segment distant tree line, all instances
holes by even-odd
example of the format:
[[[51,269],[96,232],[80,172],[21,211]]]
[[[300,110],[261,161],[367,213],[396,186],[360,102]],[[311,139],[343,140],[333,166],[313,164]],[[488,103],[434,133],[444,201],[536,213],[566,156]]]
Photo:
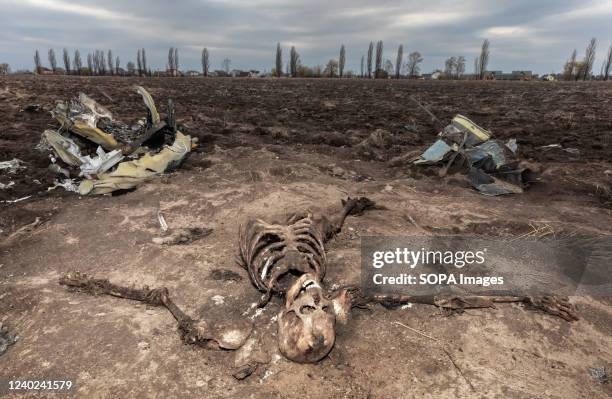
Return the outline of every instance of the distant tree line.
[[[592,38],[587,45],[584,56],[581,60],[578,60],[577,55],[577,49],[573,50],[569,58],[564,65],[562,74],[562,78],[568,81],[591,80],[596,77],[593,74],[593,69],[595,60],[597,44],[596,38]],[[612,43],[608,49],[607,54],[602,64],[600,74],[600,78],[605,81],[608,81],[612,72]]]
[[[341,44],[337,58],[329,59],[325,64],[311,67],[302,64],[301,58],[295,46],[290,46],[288,63],[284,64],[282,43],[277,43],[275,55],[275,65],[271,72],[271,76],[306,77],[355,77],[380,79],[389,78],[401,78],[414,79],[421,76],[421,65],[424,59],[420,52],[414,51],[404,56],[404,45],[398,46],[394,62],[384,56],[384,42],[370,42],[365,53],[360,58],[360,69],[358,74],[346,68],[347,53],[345,45]],[[154,75],[147,61],[146,48],[139,48],[136,53],[136,61],[128,61],[124,70],[118,56],[114,56],[112,50],[95,50],[86,54],[83,59],[78,49],[71,55],[65,47],[61,55],[62,68],[58,67],[58,59],[54,49],[48,49],[47,56],[49,68],[44,67],[39,50],[35,51],[34,58],[35,72],[41,74],[61,74],[99,76],[112,75],[149,76]],[[583,57],[579,59],[575,48],[564,65],[561,78],[568,81],[589,80],[596,78],[593,72],[598,41],[594,38],[588,43]],[[438,79],[466,79],[466,58],[460,54],[446,59],[442,70],[437,70]],[[490,42],[486,38],[481,45],[480,54],[474,60],[474,69],[470,78],[484,80],[491,76],[488,67],[490,55]],[[173,76],[180,76],[179,51],[177,47],[169,47],[166,72],[154,72],[158,75]],[[599,79],[608,81],[612,76],[612,45],[610,45],[600,70]],[[204,47],[201,54],[201,74],[205,77],[212,75],[209,49]],[[225,57],[220,64],[220,70],[214,71],[215,75],[230,76],[231,72],[231,60]],[[3,62],[0,66],[0,75],[10,73],[10,66]]]

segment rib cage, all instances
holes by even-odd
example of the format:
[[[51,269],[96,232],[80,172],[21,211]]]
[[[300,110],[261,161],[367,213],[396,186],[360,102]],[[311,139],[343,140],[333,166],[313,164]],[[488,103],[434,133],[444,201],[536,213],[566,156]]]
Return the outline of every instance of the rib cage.
[[[239,234],[240,262],[247,270],[254,285],[261,291],[272,292],[284,292],[287,287],[280,287],[277,283],[280,277],[290,272],[305,273],[315,273],[321,280],[325,274],[326,258],[322,235],[313,221],[311,213],[304,215],[294,215],[288,218],[286,224],[270,224],[261,220],[250,220],[243,229],[241,225]]]

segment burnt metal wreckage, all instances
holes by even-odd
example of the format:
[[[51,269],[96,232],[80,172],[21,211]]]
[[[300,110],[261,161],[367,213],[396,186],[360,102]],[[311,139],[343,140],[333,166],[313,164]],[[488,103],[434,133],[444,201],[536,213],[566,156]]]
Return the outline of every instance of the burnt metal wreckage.
[[[38,148],[50,152],[51,170],[57,173],[57,179],[53,188],[60,187],[85,195],[107,194],[122,190],[129,190],[150,179],[178,168],[198,141],[182,133],[176,123],[174,101],[168,100],[166,118],[162,120],[152,97],[142,86],[135,86],[135,91],[142,96],[147,112],[147,116],[130,125],[115,119],[110,111],[83,93],[69,101],[57,103],[51,114],[61,125],[58,130],[48,129],[43,132]]]
[[[567,298],[547,296],[543,297],[515,296],[416,296],[391,294],[364,296],[358,287],[341,287],[334,290],[328,289],[324,279],[327,263],[325,243],[340,232],[347,216],[359,216],[368,210],[385,208],[364,197],[344,200],[342,210],[335,217],[317,216],[307,212],[292,215],[283,223],[269,223],[260,219],[251,220],[239,229],[239,264],[248,271],[252,284],[263,293],[258,305],[263,308],[274,295],[284,298],[284,304],[277,316],[277,348],[287,359],[301,363],[315,363],[326,357],[333,348],[336,337],[336,323],[346,324],[352,308],[366,306],[372,302],[388,306],[410,303],[430,304],[453,313],[472,308],[493,308],[498,303],[523,303],[525,307],[542,311],[571,322],[578,319],[573,308]],[[246,320],[242,327],[229,327],[191,318],[173,302],[167,288],[136,288],[113,284],[106,279],[95,279],[78,272],[70,272],[60,278],[59,283],[69,288],[95,295],[102,294],[139,301],[154,306],[162,306],[169,310],[178,323],[178,329],[183,342],[213,349],[224,349],[235,350],[241,348],[253,333],[253,325]],[[256,365],[248,364],[234,375],[239,379],[245,378],[255,370]]]
[[[468,175],[469,184],[483,195],[493,196],[521,193],[533,183],[537,182],[539,178],[533,171],[523,165],[517,157],[518,149],[516,139],[511,139],[504,143],[493,138],[493,134],[462,115],[456,115],[448,125],[442,127],[442,123],[425,107],[412,97],[418,106],[430,115],[435,126],[439,128],[438,139],[418,157],[411,161],[416,165],[442,165],[438,175],[444,178],[451,170],[464,172]]]

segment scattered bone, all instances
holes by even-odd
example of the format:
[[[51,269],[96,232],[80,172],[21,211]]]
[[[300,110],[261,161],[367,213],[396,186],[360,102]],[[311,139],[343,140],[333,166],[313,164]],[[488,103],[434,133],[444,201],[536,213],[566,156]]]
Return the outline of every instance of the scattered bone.
[[[161,214],[161,210],[158,210],[157,215],[157,216],[160,226],[162,233],[166,233],[168,230],[168,226],[166,221],[162,213]]]
[[[496,303],[523,303],[527,309],[531,309],[538,310],[551,315],[559,317],[569,322],[580,320],[579,319],[574,308],[567,297],[563,297],[545,296],[541,297],[521,296],[463,296],[465,297],[444,295],[436,296],[413,296],[397,294],[393,294],[375,295],[367,298],[360,295],[357,290],[352,290],[353,294],[353,306],[360,305],[369,302],[379,303],[389,305],[397,305],[409,303],[417,303],[433,305],[443,309],[460,312],[466,309],[489,308],[494,308]]]
[[[6,171],[9,173],[14,174],[18,171],[26,168],[27,167],[23,166],[24,162],[16,158],[13,159],[8,161],[4,161],[0,162],[0,171]]]
[[[251,333],[252,323],[246,321],[237,326],[227,326],[219,324],[209,325],[205,320],[194,320],[184,313],[170,298],[168,289],[164,287],[150,289],[146,286],[140,289],[112,284],[107,279],[94,279],[79,272],[70,272],[60,278],[59,284],[93,295],[103,294],[142,302],[154,306],[163,306],[171,313],[178,323],[178,329],[183,342],[213,349],[230,349],[234,350],[242,346]]]

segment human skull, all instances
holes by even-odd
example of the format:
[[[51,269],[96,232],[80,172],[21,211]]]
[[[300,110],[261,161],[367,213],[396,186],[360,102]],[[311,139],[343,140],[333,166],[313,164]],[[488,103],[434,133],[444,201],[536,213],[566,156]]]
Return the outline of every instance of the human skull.
[[[316,275],[309,273],[303,275],[291,286],[286,295],[285,307],[280,313],[278,319],[278,335],[280,352],[289,359],[301,363],[315,363],[327,355],[333,347],[335,340],[335,317],[333,305],[325,296]]]

